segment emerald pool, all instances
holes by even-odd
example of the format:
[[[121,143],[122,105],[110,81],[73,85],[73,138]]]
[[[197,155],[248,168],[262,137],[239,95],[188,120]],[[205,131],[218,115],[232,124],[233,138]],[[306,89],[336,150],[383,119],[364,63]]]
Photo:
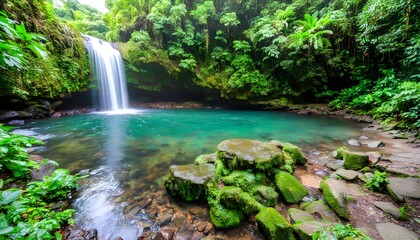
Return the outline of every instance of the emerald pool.
[[[45,142],[45,146],[34,148],[32,154],[37,154],[56,161],[63,167],[71,169],[73,173],[88,172],[90,176],[82,182],[79,192],[73,202],[73,206],[77,211],[75,217],[76,223],[85,229],[94,228],[98,230],[100,239],[115,239],[118,235],[125,239],[136,239],[143,230],[136,222],[148,218],[140,213],[129,220],[123,211],[138,196],[152,191],[163,190],[163,180],[171,164],[186,164],[193,163],[196,155],[214,152],[218,143],[225,139],[236,138],[248,138],[266,141],[273,140],[288,141],[304,148],[315,149],[322,144],[337,144],[361,133],[359,127],[351,121],[321,116],[312,116],[270,111],[256,111],[201,109],[191,110],[137,110],[130,114],[117,114],[97,113],[34,121],[22,128],[15,130],[19,133],[38,137]],[[152,224],[151,229],[160,227]]]

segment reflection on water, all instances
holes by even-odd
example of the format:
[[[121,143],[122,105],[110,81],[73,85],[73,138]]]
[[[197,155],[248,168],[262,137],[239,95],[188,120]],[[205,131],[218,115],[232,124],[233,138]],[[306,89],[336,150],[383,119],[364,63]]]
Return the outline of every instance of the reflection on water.
[[[214,152],[218,143],[228,138],[249,138],[267,141],[274,139],[291,142],[301,146],[315,148],[321,144],[345,140],[357,134],[357,128],[353,123],[343,120],[275,112],[211,110],[144,110],[129,114],[111,115],[103,113],[74,116],[57,119],[42,120],[31,123],[24,129],[20,129],[20,133],[38,136],[46,141],[46,146],[35,150],[45,157],[59,162],[61,166],[71,169],[74,173],[90,168],[90,177],[84,180],[73,206],[77,209],[75,217],[76,223],[87,229],[96,227],[101,239],[114,239],[119,236],[126,240],[135,239],[143,232],[139,221],[148,222],[147,216],[140,211],[127,218],[126,205],[134,205],[140,195],[159,189],[163,189],[162,180],[171,164],[183,164],[192,163],[197,155]]]

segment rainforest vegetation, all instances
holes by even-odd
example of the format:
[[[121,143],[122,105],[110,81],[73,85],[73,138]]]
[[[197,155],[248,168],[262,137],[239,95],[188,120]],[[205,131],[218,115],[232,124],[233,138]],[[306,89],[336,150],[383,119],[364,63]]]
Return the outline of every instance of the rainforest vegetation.
[[[80,4],[75,0],[61,0],[54,3],[50,0],[6,0],[1,7],[4,11],[1,20],[2,65],[1,93],[28,99],[34,97],[54,98],[89,87],[88,75],[89,69],[80,32],[116,42],[126,62],[129,85],[150,91],[170,89],[182,82],[189,88],[200,86],[216,92],[223,98],[249,101],[272,100],[286,104],[297,102],[329,102],[333,108],[351,108],[360,113],[368,113],[382,119],[397,123],[401,128],[420,128],[420,2],[410,0],[336,0],[322,1],[294,0],[284,1],[262,0],[196,0],[192,1],[174,0],[105,0],[108,13],[104,14],[86,5]],[[149,78],[152,66],[157,66],[175,80]],[[11,50],[16,48],[22,51],[19,67],[7,58]],[[44,46],[35,48],[47,54],[41,54],[32,47],[33,40]],[[23,28],[32,37],[26,38],[19,35]]]

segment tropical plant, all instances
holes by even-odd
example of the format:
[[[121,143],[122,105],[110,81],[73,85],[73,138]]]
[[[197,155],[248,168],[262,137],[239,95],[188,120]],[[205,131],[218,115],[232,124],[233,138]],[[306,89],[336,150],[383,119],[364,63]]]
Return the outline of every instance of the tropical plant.
[[[377,170],[375,170],[374,174],[366,178],[365,182],[365,186],[370,190],[378,192],[383,192],[386,190],[386,186],[389,184],[389,180],[386,172],[381,172]]]
[[[7,15],[4,11],[0,11],[0,68],[15,67],[19,69],[24,67],[27,63],[31,53],[40,58],[45,58],[47,54],[45,47],[42,43],[45,39],[42,35],[34,33],[27,32],[24,24],[16,24],[13,20],[9,19]]]

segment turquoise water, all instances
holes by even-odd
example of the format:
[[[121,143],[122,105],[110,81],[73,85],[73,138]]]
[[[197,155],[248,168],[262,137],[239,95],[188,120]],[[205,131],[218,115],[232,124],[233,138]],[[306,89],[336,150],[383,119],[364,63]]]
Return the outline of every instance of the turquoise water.
[[[135,239],[143,231],[133,224],[125,223],[123,210],[133,197],[145,192],[162,189],[162,180],[171,164],[186,164],[193,163],[196,155],[214,152],[218,143],[228,138],[249,138],[267,141],[272,140],[288,141],[303,147],[315,148],[321,144],[333,144],[358,135],[359,128],[353,123],[346,120],[315,116],[300,115],[289,113],[257,111],[217,110],[139,110],[132,114],[114,115],[102,113],[82,115],[35,121],[17,131],[45,139],[45,146],[35,149],[35,153],[56,161],[63,167],[71,169],[75,173],[85,169],[90,169],[90,177],[83,182],[79,195],[73,205],[77,209],[76,222],[86,228],[97,228],[102,239],[112,239],[119,235],[126,239]]]

